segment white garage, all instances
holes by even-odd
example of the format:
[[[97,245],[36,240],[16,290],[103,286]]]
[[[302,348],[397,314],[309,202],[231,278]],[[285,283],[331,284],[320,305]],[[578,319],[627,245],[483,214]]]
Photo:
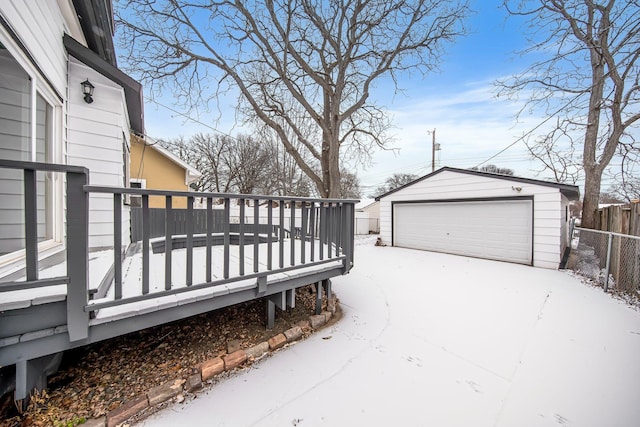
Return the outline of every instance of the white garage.
[[[380,231],[383,242],[394,246],[511,262],[557,269],[568,243],[568,204],[579,197],[578,187],[574,186],[516,177],[446,167],[379,197],[380,205]]]

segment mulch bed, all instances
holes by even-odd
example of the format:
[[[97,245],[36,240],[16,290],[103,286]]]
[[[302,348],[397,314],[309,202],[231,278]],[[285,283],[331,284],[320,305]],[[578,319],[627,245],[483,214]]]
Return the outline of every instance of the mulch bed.
[[[271,331],[265,328],[266,310],[264,300],[255,300],[122,336],[65,352],[59,372],[49,378],[49,389],[34,396],[26,411],[20,414],[14,405],[12,393],[3,396],[0,402],[0,426],[74,426],[86,419],[99,417],[156,386],[177,378],[186,378],[193,373],[194,368],[206,360],[226,354],[228,341],[239,340],[241,348],[248,348],[290,328],[300,321],[307,319],[315,310],[315,295],[314,286],[299,288],[296,294],[296,308],[283,311],[277,310],[275,326]]]

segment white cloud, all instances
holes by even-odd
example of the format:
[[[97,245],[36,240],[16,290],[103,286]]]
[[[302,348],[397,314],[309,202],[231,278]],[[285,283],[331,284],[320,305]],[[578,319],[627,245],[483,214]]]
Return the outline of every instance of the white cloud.
[[[395,140],[392,146],[399,149],[399,153],[379,152],[373,155],[374,167],[359,171],[362,183],[368,191],[383,182],[385,178],[394,173],[410,172],[422,175],[431,171],[431,149],[432,137],[429,132],[436,128],[436,141],[441,147],[438,166],[470,167],[482,162],[505,148],[541,122],[541,118],[529,117],[517,124],[515,117],[522,105],[514,101],[500,99],[493,96],[491,82],[484,81],[472,83],[462,86],[460,90],[444,95],[440,94],[423,97],[419,99],[405,99],[402,104],[398,103],[389,112],[395,126]],[[537,166],[530,158],[523,142],[519,142],[490,162],[499,166],[513,168],[518,175],[534,177]]]

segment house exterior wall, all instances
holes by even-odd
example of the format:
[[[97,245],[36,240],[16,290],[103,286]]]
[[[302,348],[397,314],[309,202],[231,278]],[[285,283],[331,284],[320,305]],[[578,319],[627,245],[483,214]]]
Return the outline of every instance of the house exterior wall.
[[[380,204],[379,202],[375,202],[371,204],[362,209],[363,212],[365,212],[369,213],[369,217],[372,218],[379,218],[380,216]]]
[[[570,234],[570,223],[571,217],[569,207],[570,202],[567,197],[561,194],[561,214],[562,218],[561,223],[561,256],[564,255],[565,249],[569,246],[571,238]]]
[[[561,259],[561,241],[563,216],[561,210],[561,194],[559,189],[516,181],[512,181],[445,170],[432,176],[384,197],[380,201],[380,235],[384,243],[392,245],[392,227],[391,202],[398,201],[433,200],[510,197],[519,196],[534,196],[534,224],[533,266],[556,269]],[[513,187],[522,188],[517,192]]]
[[[72,33],[73,23],[66,22],[57,1],[1,0],[0,5],[0,11],[5,19],[11,26],[28,50],[30,54],[58,93],[64,96],[67,80],[66,52],[63,43],[63,35],[65,31]]]
[[[169,159],[150,145],[145,145],[145,143],[137,138],[132,138],[131,153],[131,179],[145,179],[147,189],[185,191],[189,190],[186,180],[186,172],[184,168]],[[160,196],[151,196],[149,199],[149,207],[154,208],[165,208],[165,198]],[[173,208],[186,209],[187,205],[187,198],[179,197],[174,197],[172,201]]]
[[[4,23],[0,27],[0,42],[3,48],[0,52],[0,137],[2,147],[0,157],[4,159],[30,161],[64,163],[64,142],[67,60],[62,38],[65,32],[77,36],[84,41],[76,14],[69,12],[73,9],[69,0],[44,1],[0,0],[0,15]],[[0,190],[3,199],[0,226],[0,254],[9,254],[8,258],[0,258],[0,264],[20,258],[20,253],[11,253],[24,247],[24,215],[21,172],[4,170],[0,172]],[[63,191],[64,178],[58,174],[37,174],[38,188],[38,238],[40,251],[62,243],[64,238]]]
[[[130,138],[128,117],[123,88],[74,58],[69,56],[69,80],[67,110],[67,164],[87,167],[90,172],[89,185],[122,187],[126,185],[125,162],[128,162],[127,154],[130,149]],[[113,246],[113,197],[108,194],[90,194],[89,231],[89,247],[96,248]],[[88,78],[95,87],[92,104],[87,104],[83,98],[81,82]],[[129,211],[127,207],[123,211],[123,230],[129,230]],[[129,244],[129,236],[126,232],[124,244]]]
[[[370,232],[376,233],[380,233],[380,202],[376,201],[361,210],[369,214],[369,228]]]

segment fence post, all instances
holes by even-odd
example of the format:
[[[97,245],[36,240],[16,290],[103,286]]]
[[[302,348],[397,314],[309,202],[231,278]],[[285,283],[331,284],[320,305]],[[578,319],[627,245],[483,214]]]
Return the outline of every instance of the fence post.
[[[611,258],[612,246],[613,234],[609,233],[608,236],[608,241],[607,254],[605,272],[604,291],[607,292],[608,290],[609,278],[609,274]]]
[[[72,342],[88,338],[89,320],[89,313],[85,312],[85,307],[88,302],[88,249],[89,231],[88,227],[89,195],[84,191],[84,186],[88,184],[88,171],[82,173],[67,173],[67,210],[67,274],[69,281],[67,288],[67,325],[70,341]]]

